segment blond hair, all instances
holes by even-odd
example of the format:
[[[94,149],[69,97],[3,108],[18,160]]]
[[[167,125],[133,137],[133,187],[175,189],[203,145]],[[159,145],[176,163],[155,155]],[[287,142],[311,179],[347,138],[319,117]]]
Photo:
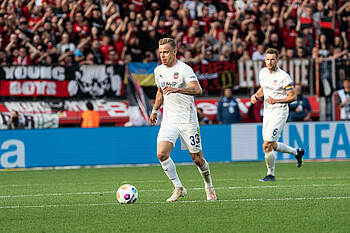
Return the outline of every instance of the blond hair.
[[[268,48],[265,53],[268,54],[275,54],[277,59],[279,58],[279,54],[278,50],[277,50],[273,48]]]
[[[161,39],[160,39],[158,44],[160,45],[169,44],[172,49],[175,50],[176,50],[176,44],[174,39],[170,38],[163,38]]]

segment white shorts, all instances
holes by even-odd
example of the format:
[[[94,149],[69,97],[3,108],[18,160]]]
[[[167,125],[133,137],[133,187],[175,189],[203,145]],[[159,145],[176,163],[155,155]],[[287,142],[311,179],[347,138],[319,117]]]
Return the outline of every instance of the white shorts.
[[[283,106],[285,107],[278,107],[274,108],[264,109],[263,126],[263,139],[270,142],[274,141],[278,141],[282,130],[288,118],[289,110],[288,106]]]
[[[189,150],[190,153],[197,153],[202,150],[200,133],[199,128],[198,120],[194,120],[189,123],[174,123],[167,121],[163,119],[158,135],[157,139],[157,143],[163,141],[167,141],[172,143],[174,148],[177,138],[180,137],[181,143],[181,150]]]

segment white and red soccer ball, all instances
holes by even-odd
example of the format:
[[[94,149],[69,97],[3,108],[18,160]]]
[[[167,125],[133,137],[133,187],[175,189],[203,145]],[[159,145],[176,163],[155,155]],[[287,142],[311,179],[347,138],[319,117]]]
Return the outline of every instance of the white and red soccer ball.
[[[117,191],[116,196],[119,203],[124,204],[130,204],[135,203],[138,197],[138,192],[136,188],[132,185],[128,184],[123,184]]]

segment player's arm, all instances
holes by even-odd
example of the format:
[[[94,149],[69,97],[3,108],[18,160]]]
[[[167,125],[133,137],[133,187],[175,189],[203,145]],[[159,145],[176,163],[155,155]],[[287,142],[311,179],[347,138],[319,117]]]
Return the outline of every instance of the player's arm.
[[[156,96],[155,103],[153,107],[152,114],[150,116],[149,120],[152,125],[155,125],[157,118],[157,113],[159,109],[163,103],[164,97],[163,98],[163,93],[161,88],[158,88],[158,90],[156,94]]]
[[[253,104],[257,103],[258,100],[259,102],[264,95],[263,90],[263,89],[264,88],[260,87],[257,92],[253,95],[251,97],[251,103]]]
[[[189,86],[186,88],[175,88],[169,87],[167,86],[163,88],[163,92],[165,95],[169,95],[171,93],[178,93],[195,96],[199,96],[202,95],[202,89],[198,81],[197,80],[195,81],[190,81],[187,85]]]
[[[287,97],[280,99],[274,99],[269,96],[268,100],[267,98],[267,103],[271,104],[280,103],[289,103],[293,102],[297,100],[297,96],[294,89],[293,84],[292,86],[291,84],[286,87],[285,88],[285,89],[287,93]]]

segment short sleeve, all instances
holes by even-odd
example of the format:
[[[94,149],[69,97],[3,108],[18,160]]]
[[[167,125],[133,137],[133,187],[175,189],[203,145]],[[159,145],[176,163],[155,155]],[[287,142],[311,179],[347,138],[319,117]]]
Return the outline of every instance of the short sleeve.
[[[156,85],[159,89],[161,87],[159,83],[158,77],[158,73],[156,68],[154,71],[154,76]]]
[[[192,68],[190,66],[186,66],[184,70],[184,72],[183,76],[186,83],[187,84],[192,81],[198,81],[197,77],[194,72]]]
[[[288,88],[288,91],[291,87],[292,89],[293,82],[290,76],[289,76],[286,72],[285,77],[283,81],[283,88],[287,90]]]

